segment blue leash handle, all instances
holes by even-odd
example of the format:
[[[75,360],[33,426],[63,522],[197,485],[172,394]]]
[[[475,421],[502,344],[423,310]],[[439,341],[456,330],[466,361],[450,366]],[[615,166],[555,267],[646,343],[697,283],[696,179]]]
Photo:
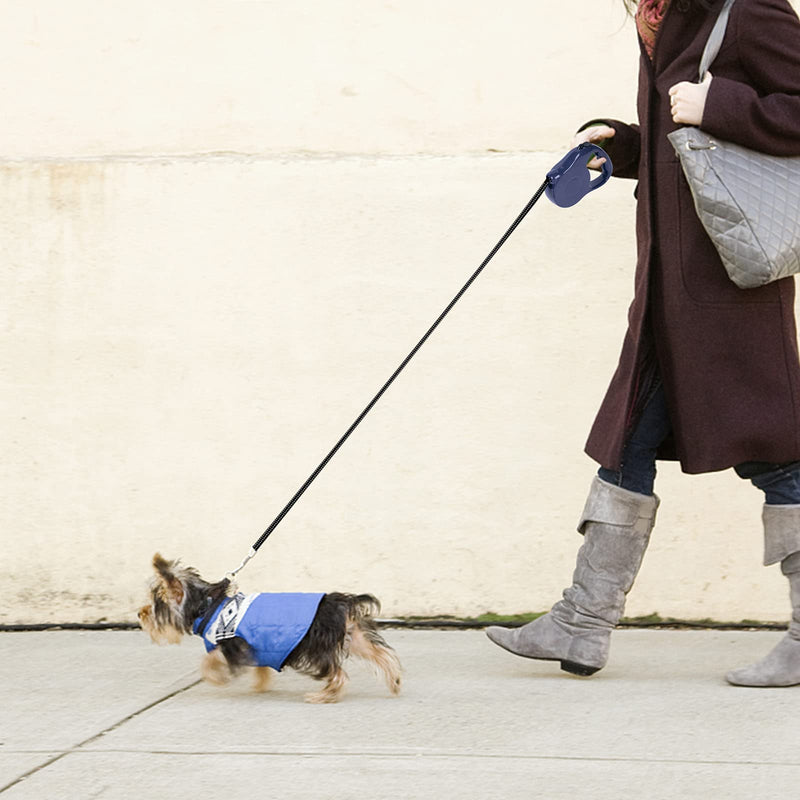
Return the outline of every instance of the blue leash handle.
[[[603,149],[593,143],[583,143],[572,150],[547,173],[548,186],[546,192],[549,199],[558,206],[564,208],[574,206],[587,194],[605,184],[612,175],[613,167],[611,160]],[[602,165],[600,175],[592,180],[587,165],[595,157],[604,158],[606,162]]]

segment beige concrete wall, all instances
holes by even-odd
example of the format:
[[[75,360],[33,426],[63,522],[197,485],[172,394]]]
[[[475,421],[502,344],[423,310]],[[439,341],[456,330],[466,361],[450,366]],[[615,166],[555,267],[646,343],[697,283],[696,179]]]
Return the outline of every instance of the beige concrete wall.
[[[0,130],[0,299],[3,424],[0,579],[5,589],[0,622],[131,620],[143,592],[153,551],[182,557],[213,579],[232,568],[432,322],[521,209],[584,120],[601,114],[634,119],[635,33],[617,2],[346,0],[335,2],[29,2],[0,2],[4,124]],[[542,201],[242,575],[244,589],[351,589],[379,594],[386,615],[536,611],[548,608],[569,578],[580,538],[574,530],[594,468],[581,447],[616,361],[631,292],[634,250],[632,184],[619,180],[567,211]],[[760,495],[729,473],[689,478],[664,464],[657,487],[664,500],[653,544],[627,610],[685,617],[785,619],[788,605],[781,575],[760,567]]]

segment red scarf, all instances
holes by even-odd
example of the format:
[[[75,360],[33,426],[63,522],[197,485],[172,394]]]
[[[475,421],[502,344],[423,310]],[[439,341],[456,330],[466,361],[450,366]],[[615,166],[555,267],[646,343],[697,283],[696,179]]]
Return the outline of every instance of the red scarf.
[[[658,29],[666,13],[670,0],[639,0],[636,16],[637,27],[648,55],[652,60]]]

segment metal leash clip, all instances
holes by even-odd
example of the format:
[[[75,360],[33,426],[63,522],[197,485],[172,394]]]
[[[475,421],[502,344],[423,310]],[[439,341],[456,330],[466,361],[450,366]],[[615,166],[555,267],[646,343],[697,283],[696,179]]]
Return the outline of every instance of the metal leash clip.
[[[227,573],[225,577],[229,580],[231,587],[235,587],[236,584],[235,577],[256,554],[256,548],[251,547],[248,553],[237,568]]]

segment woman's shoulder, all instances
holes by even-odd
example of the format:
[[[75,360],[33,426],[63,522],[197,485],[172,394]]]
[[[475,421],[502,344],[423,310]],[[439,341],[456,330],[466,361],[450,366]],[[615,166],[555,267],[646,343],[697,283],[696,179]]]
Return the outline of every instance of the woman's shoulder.
[[[778,19],[792,17],[797,20],[797,7],[800,7],[800,3],[795,0],[736,0],[731,10],[731,14],[738,16],[765,15],[774,16]]]
[[[787,47],[794,51],[800,39],[800,20],[794,5],[800,6],[800,0],[736,0],[731,10],[730,26],[735,32],[735,37],[740,45],[745,44],[752,57],[757,58],[757,52],[763,49],[770,51],[776,46],[780,49]]]

